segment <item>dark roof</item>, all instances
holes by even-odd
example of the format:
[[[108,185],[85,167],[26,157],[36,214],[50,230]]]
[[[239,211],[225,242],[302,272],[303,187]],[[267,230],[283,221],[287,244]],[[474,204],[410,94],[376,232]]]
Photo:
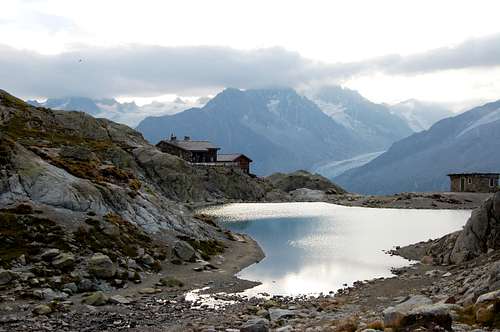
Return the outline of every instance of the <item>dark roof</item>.
[[[446,175],[451,177],[454,176],[483,176],[487,177],[492,176],[499,176],[500,174],[500,173],[481,173],[474,172],[470,173],[451,173]]]
[[[217,161],[224,162],[230,162],[234,161],[240,157],[243,157],[247,159],[251,162],[252,162],[252,160],[243,154],[218,154],[217,157]]]
[[[206,151],[209,149],[220,149],[211,143],[207,141],[184,140],[165,140],[164,142],[180,148],[187,151]]]

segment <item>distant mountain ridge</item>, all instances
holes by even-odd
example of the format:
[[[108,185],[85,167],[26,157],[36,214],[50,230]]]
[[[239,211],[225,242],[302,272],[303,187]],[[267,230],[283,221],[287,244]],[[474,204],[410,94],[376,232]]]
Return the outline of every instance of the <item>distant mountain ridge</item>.
[[[413,99],[411,99],[389,106],[392,113],[407,122],[407,123],[413,131],[418,132],[429,129],[432,125],[438,121],[448,117],[454,116],[454,113],[439,104],[421,101]]]
[[[142,121],[137,128],[150,142],[156,142],[174,133],[179,137],[188,136],[198,139],[207,139],[216,143],[226,152],[240,152],[250,156],[255,161],[253,169],[256,174],[265,175],[279,171],[284,172],[299,169],[310,169],[313,165],[327,161],[347,159],[361,154],[385,149],[394,141],[412,133],[411,129],[400,119],[384,108],[384,115],[392,120],[387,131],[391,134],[379,140],[379,132],[370,125],[364,126],[371,135],[363,135],[355,128],[340,123],[330,116],[313,101],[290,88],[278,88],[242,90],[228,88],[219,94],[203,107],[191,109],[171,116],[149,117]],[[363,118],[365,123],[370,123],[366,114]]]
[[[229,88],[221,92],[202,108],[194,108],[171,116],[151,117],[144,119],[137,128],[150,142],[156,142],[173,133],[180,137],[189,136],[195,139],[207,139],[217,144],[226,152],[241,152],[251,157],[254,161],[253,171],[260,175],[268,174],[278,171],[287,171],[310,167],[316,161],[347,157],[364,152],[366,144],[349,130],[329,118],[312,102],[289,88],[259,89],[242,91],[234,88]]]
[[[207,102],[206,98],[201,98],[195,102],[188,102],[179,98],[169,102],[160,102],[154,101],[148,104],[139,107],[135,102],[126,103],[121,103],[114,99],[107,98],[105,99],[95,99],[84,97],[77,97],[50,98],[43,102],[39,102],[35,100],[29,100],[28,103],[34,106],[40,106],[56,110],[63,110],[72,111],[70,110],[82,111],[96,117],[104,118],[133,127],[137,126],[139,122],[148,116],[157,115],[174,114],[190,108],[200,106]]]
[[[387,194],[406,191],[449,191],[449,181],[446,174],[456,172],[500,172],[500,100],[472,109],[454,117],[442,120],[433,125],[429,130],[418,133],[394,143],[389,150],[377,158],[363,166],[348,171],[334,179],[349,191],[371,194]]]
[[[385,150],[394,142],[402,138],[410,135],[414,132],[405,119],[393,113],[390,108],[382,104],[377,104],[370,101],[356,91],[338,86],[324,86],[309,93],[310,98],[329,116],[337,122],[352,130],[360,137],[371,145],[371,151],[378,151]]]
[[[411,100],[394,106],[372,103],[356,91],[336,86],[324,86],[318,89],[306,91],[305,96],[300,95],[290,88],[261,89],[241,91],[237,89],[228,89],[217,95],[215,103],[209,103],[207,98],[201,98],[195,102],[179,99],[169,102],[154,102],[141,106],[134,103],[121,103],[114,99],[94,99],[82,97],[50,98],[44,102],[28,101],[34,105],[60,110],[79,110],[100,118],[105,118],[138,128],[152,143],[173,134],[211,140],[228,153],[241,152],[251,155],[256,160],[255,171],[262,176],[277,171],[292,171],[298,169],[313,169],[328,177],[332,178],[345,170],[368,162],[371,158],[365,158],[366,154],[387,150],[392,143],[412,134],[414,129],[419,130],[432,122],[433,112],[424,108],[434,106]],[[437,117],[445,116],[443,112],[438,113]],[[209,110],[214,114],[207,115]]]

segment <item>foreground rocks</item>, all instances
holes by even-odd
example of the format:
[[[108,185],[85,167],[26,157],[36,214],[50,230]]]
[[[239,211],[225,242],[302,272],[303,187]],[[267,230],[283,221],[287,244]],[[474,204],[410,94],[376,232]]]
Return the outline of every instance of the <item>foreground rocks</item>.
[[[269,183],[227,168],[199,169],[174,156],[162,152],[144,140],[141,134],[130,128],[104,119],[96,119],[82,112],[57,111],[33,107],[0,89],[0,295],[9,298],[37,301],[63,300],[81,293],[117,291],[145,281],[162,270],[163,266],[173,263],[181,265],[210,258],[225,251],[224,243],[231,235],[222,231],[214,221],[194,218],[190,203],[235,200],[260,201],[272,190]]]
[[[78,330],[91,331],[95,330],[112,331],[124,330],[135,331],[251,331],[415,331],[499,331],[499,290],[486,290],[481,283],[489,278],[489,272],[500,258],[500,251],[495,251],[463,264],[443,267],[417,264],[396,271],[398,276],[357,282],[353,287],[344,288],[334,295],[321,295],[317,297],[302,296],[294,298],[281,296],[244,299],[234,295],[220,294],[212,295],[211,300],[219,304],[214,307],[200,299],[190,302],[185,300],[186,289],[179,289],[177,281],[166,278],[155,287],[148,289],[139,287],[134,296],[123,296],[105,292],[91,292],[75,299],[67,299],[61,302],[50,302],[41,306],[11,304],[18,309],[0,314],[0,326],[11,331],[37,329],[71,331]]]

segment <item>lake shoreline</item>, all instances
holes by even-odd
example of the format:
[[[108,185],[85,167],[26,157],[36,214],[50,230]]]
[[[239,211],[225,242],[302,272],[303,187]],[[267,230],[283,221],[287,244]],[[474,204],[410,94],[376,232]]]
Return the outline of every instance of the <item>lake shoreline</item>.
[[[332,326],[355,324],[359,328],[377,325],[384,309],[417,294],[428,296],[440,296],[446,301],[450,296],[448,290],[462,283],[464,273],[469,275],[473,267],[477,269],[477,275],[485,274],[486,262],[500,260],[500,251],[491,252],[488,256],[459,266],[437,266],[418,263],[397,270],[395,276],[354,283],[353,287],[347,287],[341,290],[335,295],[326,294],[315,298],[304,296],[241,299],[237,296],[215,295],[215,298],[237,301],[221,310],[204,307],[193,310],[192,303],[185,301],[184,294],[190,290],[211,287],[205,292],[212,294],[222,292],[228,293],[239,292],[259,284],[238,278],[234,275],[249,265],[264,259],[264,254],[258,243],[245,235],[242,239],[228,240],[223,262],[215,264],[218,269],[214,271],[193,272],[196,263],[177,266],[173,265],[164,266],[164,275],[176,277],[185,282],[182,288],[165,288],[155,285],[160,276],[151,275],[141,284],[110,294],[123,296],[132,299],[130,304],[108,305],[97,307],[80,304],[80,297],[73,297],[74,307],[70,313],[58,312],[43,319],[24,320],[24,312],[13,312],[6,315],[0,315],[0,322],[11,331],[20,330],[36,330],[46,326],[59,330],[116,330],[125,328],[129,331],[218,331],[245,326],[249,321],[263,319],[268,321],[274,329],[280,327],[283,318],[297,328],[282,331],[301,331],[307,328],[336,331]],[[143,289],[154,288],[161,290],[153,294],[143,294]],[[359,317],[355,323],[351,321],[354,316]],[[277,318],[276,313],[285,315]]]
[[[400,193],[392,195],[365,195],[349,193],[343,194],[329,194],[323,191],[315,190],[310,190],[298,194],[293,192],[288,196],[273,198],[269,198],[258,201],[238,200],[224,200],[207,202],[193,203],[187,205],[192,211],[196,211],[200,209],[235,203],[301,203],[305,202],[316,203],[321,202],[353,207],[379,208],[398,209],[418,209],[441,210],[472,210],[478,208],[482,203],[493,195],[492,193],[486,193],[430,192],[422,193],[416,192]]]

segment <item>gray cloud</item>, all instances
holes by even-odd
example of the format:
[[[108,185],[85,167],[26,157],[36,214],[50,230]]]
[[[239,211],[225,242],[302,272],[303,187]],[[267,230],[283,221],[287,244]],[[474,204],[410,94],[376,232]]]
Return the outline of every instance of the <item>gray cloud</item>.
[[[500,66],[500,35],[489,36],[489,37],[473,39],[468,40],[453,47],[435,49],[424,53],[402,57],[395,57],[393,62],[388,64],[388,66],[382,66],[386,71],[396,73],[421,73],[451,69],[477,68],[484,67]]]
[[[222,47],[201,46],[197,47],[168,47],[133,45],[110,48],[87,48],[55,55],[41,55],[32,51],[23,51],[0,45],[0,87],[22,96],[62,96],[77,95],[95,97],[107,97],[120,95],[151,96],[168,93],[193,94],[204,94],[229,86],[245,88],[272,86],[298,86],[324,82],[336,82],[353,76],[378,71],[393,74],[409,74],[434,72],[440,70],[500,66],[500,35],[467,41],[452,48],[443,48],[405,57],[392,55],[350,63],[327,64],[313,61],[281,48],[273,48],[245,51]]]

